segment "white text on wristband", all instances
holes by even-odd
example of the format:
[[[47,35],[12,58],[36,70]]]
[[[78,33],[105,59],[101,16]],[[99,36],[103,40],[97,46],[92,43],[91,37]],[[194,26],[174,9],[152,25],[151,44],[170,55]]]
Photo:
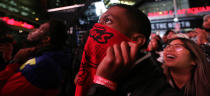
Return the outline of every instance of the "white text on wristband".
[[[114,91],[116,90],[117,84],[114,82],[104,78],[100,76],[95,75],[94,78],[93,82],[97,84],[103,85],[104,86]]]

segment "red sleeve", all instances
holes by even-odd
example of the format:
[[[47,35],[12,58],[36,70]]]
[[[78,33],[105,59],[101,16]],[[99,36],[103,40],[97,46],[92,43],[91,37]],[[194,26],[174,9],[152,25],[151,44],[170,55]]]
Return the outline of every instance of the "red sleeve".
[[[17,64],[11,64],[7,65],[5,69],[0,72],[0,91],[10,77],[14,74],[15,74],[15,73],[19,67],[21,65]]]
[[[51,90],[46,90],[38,88],[30,83],[19,71],[18,73],[14,74],[8,81],[2,89],[1,92],[1,96],[57,96],[58,92],[58,90],[57,89]]]

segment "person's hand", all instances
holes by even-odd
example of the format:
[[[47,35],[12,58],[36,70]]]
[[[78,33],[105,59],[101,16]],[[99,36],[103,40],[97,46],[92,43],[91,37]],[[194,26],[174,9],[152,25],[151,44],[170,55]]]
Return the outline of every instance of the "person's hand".
[[[99,65],[96,72],[96,75],[100,76],[113,81],[117,81],[131,69],[133,64],[134,64],[135,58],[136,60],[136,55],[138,50],[138,46],[136,44],[129,42],[129,43],[124,41],[120,44],[116,44],[108,48],[106,52],[106,55]]]
[[[1,43],[0,46],[0,52],[2,52],[4,60],[7,61],[9,61],[12,57],[13,47],[12,43]]]
[[[30,48],[27,48],[21,49],[15,54],[14,59],[13,58],[14,63],[18,64],[22,64],[27,61],[30,57],[34,55],[34,52],[36,48],[34,47]]]

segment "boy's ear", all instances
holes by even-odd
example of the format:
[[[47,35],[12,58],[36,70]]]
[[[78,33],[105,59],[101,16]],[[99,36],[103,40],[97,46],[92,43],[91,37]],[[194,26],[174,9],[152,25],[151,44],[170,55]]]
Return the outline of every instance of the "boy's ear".
[[[138,46],[142,46],[146,43],[146,39],[144,35],[140,34],[136,34],[132,36],[131,39],[136,42],[136,43]]]
[[[139,46],[143,46],[145,44],[146,40],[145,36],[144,36],[142,37],[141,37],[137,39],[137,43]]]

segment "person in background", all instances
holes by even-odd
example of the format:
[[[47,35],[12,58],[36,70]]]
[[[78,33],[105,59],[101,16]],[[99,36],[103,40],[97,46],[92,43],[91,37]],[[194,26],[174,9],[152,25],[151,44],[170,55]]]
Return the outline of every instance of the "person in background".
[[[0,20],[0,71],[3,70],[4,70],[4,69],[8,63],[9,63],[13,56],[12,55],[14,47],[13,44],[13,40],[8,33],[10,28],[9,27],[6,23],[6,22]]]
[[[210,62],[210,49],[209,51],[210,45],[210,14],[207,15],[206,14],[203,18],[203,21],[202,28],[197,28],[192,31],[195,31],[197,34],[197,38],[196,42],[199,46],[200,44],[201,49],[203,50],[207,57],[208,62]]]
[[[160,36],[155,34],[152,34],[151,37],[150,41],[147,48],[147,51],[151,53],[151,56],[152,54],[154,58],[158,58],[157,59],[160,63],[160,65],[162,61],[163,63],[163,57],[162,59],[163,55],[163,51],[162,53],[163,49],[163,42]]]
[[[162,38],[164,40],[162,41],[166,43],[168,40],[169,39],[171,39],[175,33],[173,30],[170,29],[166,31]]]
[[[209,96],[210,92],[209,88],[210,86],[209,82],[210,78],[209,74],[210,68],[204,55],[198,45],[192,41],[184,38],[177,38],[170,40],[167,44],[166,48],[164,50],[164,64],[166,73],[160,75],[148,74],[152,71],[157,68],[150,70],[152,68],[149,68],[143,73],[148,75],[144,76],[140,73],[135,73],[142,79],[131,78],[135,75],[129,74],[129,73],[136,69],[132,67],[135,60],[135,53],[133,56],[131,51],[135,51],[136,44],[131,44],[124,42],[121,43],[121,46],[117,47],[122,51],[118,51],[112,46],[108,48],[107,53],[105,57],[99,65],[97,70],[96,75],[101,77],[101,79],[97,80],[104,83],[95,83],[92,87],[90,91],[88,96]],[[130,88],[121,90],[123,87],[119,85],[125,78],[122,77],[130,78],[137,83],[133,82],[132,86],[126,86]],[[130,50],[123,50],[127,47],[130,46]],[[144,67],[146,66],[138,67],[138,70],[144,69],[140,67]],[[113,87],[118,89],[113,92]],[[126,73],[133,76],[125,76]],[[147,64],[151,64],[148,61]],[[124,81],[123,84],[127,84]],[[131,61],[129,62],[123,62],[126,61]],[[152,78],[147,78],[151,76]],[[169,87],[171,85],[172,89]],[[121,62],[117,61],[120,60]],[[137,67],[138,65],[134,66]],[[141,81],[144,80],[144,82]]]
[[[67,34],[65,25],[61,22],[55,20],[51,20],[45,23],[44,23],[38,28],[32,32],[29,33],[27,39],[28,41],[37,43],[36,46],[29,48],[22,49],[18,52],[17,53],[14,58],[14,62],[6,67],[6,69],[0,72],[0,96],[57,96],[59,91],[59,88],[62,82],[62,70],[65,68],[70,68],[70,56],[69,51],[66,50],[65,46],[65,42],[67,38]]]
[[[100,17],[99,23],[96,23],[90,31],[90,33],[83,52],[83,55],[80,67],[80,70],[76,78],[76,89],[75,96],[87,96],[87,93],[91,85],[92,85],[96,70],[100,62],[103,58],[105,55],[106,51],[108,47],[114,45],[114,47],[118,47],[119,43],[123,41],[127,41],[134,42],[141,47],[145,49],[146,49],[148,40],[151,32],[150,23],[149,19],[142,12],[135,8],[128,5],[121,4],[117,4],[112,6]]]
[[[208,44],[210,41],[209,42],[210,34],[210,14],[207,14],[209,15],[206,15],[203,17],[203,21],[202,28],[197,28],[193,31],[197,32],[198,36],[197,37],[197,44],[199,45],[203,44],[208,45]]]
[[[162,45],[162,40],[160,36],[155,34],[152,34],[151,37],[147,50],[148,48],[148,51],[162,51],[163,50]]]
[[[191,31],[187,31],[186,34],[189,38],[191,40],[195,42],[196,42],[197,37],[195,36],[197,36],[197,32],[196,32],[192,30]]]
[[[168,40],[172,38],[173,38],[174,34],[177,34],[171,29],[170,29],[166,31],[162,38],[163,42],[162,48],[163,47],[164,48],[165,47]]]
[[[175,88],[179,91],[180,96],[209,96],[210,94],[210,89],[209,91],[210,83],[209,85],[210,76],[208,75],[210,70],[210,65],[209,65],[205,56],[202,51],[197,44],[188,39],[182,38],[177,38],[170,40],[165,49],[164,50],[164,64],[162,65],[166,66],[167,74],[165,74],[168,79],[168,82]]]
[[[65,93],[69,95],[66,96],[71,96],[75,95],[76,83],[74,82],[77,82],[73,80],[75,80],[75,76],[76,76],[79,70],[81,62],[83,50],[86,42],[89,35],[89,34],[88,30],[87,33],[86,31],[82,37],[81,36],[81,41],[79,46],[75,46],[75,48],[72,48],[72,57],[73,55],[72,60],[72,64],[71,62],[72,66],[72,70],[68,70],[70,74],[66,74],[67,76],[67,84],[63,85],[66,86],[64,90]],[[71,74],[73,75],[70,75]]]

